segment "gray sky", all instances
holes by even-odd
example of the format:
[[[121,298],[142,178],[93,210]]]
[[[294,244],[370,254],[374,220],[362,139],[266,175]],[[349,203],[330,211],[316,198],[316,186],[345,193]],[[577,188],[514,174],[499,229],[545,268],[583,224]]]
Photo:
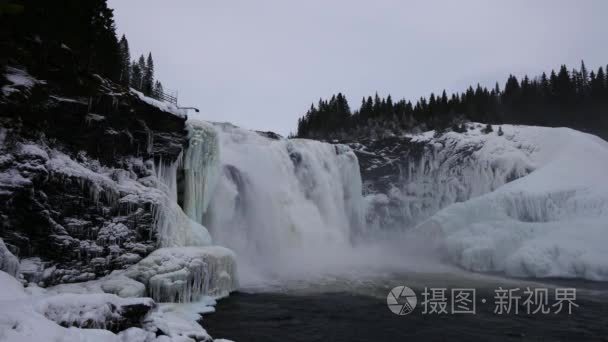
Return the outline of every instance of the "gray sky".
[[[284,135],[295,130],[297,120],[312,103],[338,92],[346,93],[352,108],[358,107],[362,96],[373,95],[376,91],[382,96],[390,93],[394,99],[413,99],[443,90],[461,91],[471,84],[493,85],[498,79],[502,87],[509,73],[534,75],[565,64],[578,67],[582,58],[593,69],[608,64],[608,0],[515,0],[409,1],[401,0],[178,0],[109,0],[109,6],[115,9],[118,32],[127,34],[133,58],[152,50],[157,76],[166,87],[179,90],[180,104],[198,106],[204,119],[215,121],[228,121],[245,128],[275,131]]]

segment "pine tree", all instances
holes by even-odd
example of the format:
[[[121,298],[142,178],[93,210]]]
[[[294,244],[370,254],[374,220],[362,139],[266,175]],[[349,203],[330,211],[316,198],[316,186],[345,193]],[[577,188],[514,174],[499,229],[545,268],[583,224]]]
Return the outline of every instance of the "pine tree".
[[[580,72],[581,82],[581,87],[585,90],[586,90],[589,84],[589,76],[588,72],[584,63],[584,61],[581,61],[581,68]]]
[[[154,97],[158,99],[163,95],[164,91],[162,84],[160,81],[156,81],[154,86],[153,97]]]
[[[144,86],[146,71],[146,64],[145,59],[143,55],[141,55],[138,60],[137,64],[141,75],[137,83],[137,88],[138,90],[143,92],[144,90]]]
[[[145,63],[144,71],[142,77],[143,77],[142,82],[142,91],[145,95],[150,96],[152,95],[154,86],[154,65],[151,53],[149,53]]]
[[[128,41],[124,33],[119,42],[119,48],[121,63],[121,71],[120,75],[119,82],[124,85],[130,85],[130,75],[131,61],[129,48]]]
[[[133,62],[131,66],[130,85],[133,88],[137,90],[141,90],[142,72],[142,70],[139,63]]]

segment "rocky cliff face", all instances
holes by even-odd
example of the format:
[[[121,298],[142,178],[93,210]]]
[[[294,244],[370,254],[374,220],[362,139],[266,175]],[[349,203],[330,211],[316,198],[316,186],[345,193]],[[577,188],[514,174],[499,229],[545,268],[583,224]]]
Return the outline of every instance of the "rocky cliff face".
[[[135,263],[148,254],[156,247],[156,238],[154,230],[155,210],[164,194],[157,175],[158,165],[175,162],[188,142],[184,116],[166,111],[124,88],[117,86],[94,74],[84,80],[81,88],[87,90],[80,94],[65,94],[61,82],[36,80],[23,69],[8,67],[2,71],[0,101],[0,235],[10,252],[21,259],[22,273],[29,280],[49,284],[89,280]]]

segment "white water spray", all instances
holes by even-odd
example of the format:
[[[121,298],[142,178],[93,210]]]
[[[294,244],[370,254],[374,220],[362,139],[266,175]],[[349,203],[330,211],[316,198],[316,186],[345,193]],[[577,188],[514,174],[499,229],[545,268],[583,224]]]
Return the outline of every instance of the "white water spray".
[[[257,269],[262,269],[276,273],[316,270],[320,265],[331,262],[352,247],[352,238],[363,224],[362,186],[357,158],[349,147],[302,139],[276,140],[227,124],[216,124],[221,146],[220,158],[222,170],[209,209],[208,225],[217,242],[236,251],[239,258],[239,267],[242,263],[251,264]]]

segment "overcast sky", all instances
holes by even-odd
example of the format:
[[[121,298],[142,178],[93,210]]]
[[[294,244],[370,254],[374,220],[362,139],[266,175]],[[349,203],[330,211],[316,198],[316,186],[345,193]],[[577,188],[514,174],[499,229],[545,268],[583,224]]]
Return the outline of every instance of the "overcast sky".
[[[214,121],[228,121],[245,128],[275,131],[284,135],[295,130],[297,120],[312,103],[338,92],[346,93],[352,107],[358,107],[362,97],[378,92],[382,97],[390,93],[394,99],[415,99],[441,90],[462,91],[470,84],[493,85],[497,79],[503,85],[508,74],[536,74],[564,64],[579,67],[581,58],[592,69],[608,64],[608,0],[496,0],[431,1],[379,0],[178,0],[108,0],[115,12],[118,34],[127,34],[133,58],[152,50],[158,77],[166,88],[178,90],[180,104],[200,107],[202,118]]]

